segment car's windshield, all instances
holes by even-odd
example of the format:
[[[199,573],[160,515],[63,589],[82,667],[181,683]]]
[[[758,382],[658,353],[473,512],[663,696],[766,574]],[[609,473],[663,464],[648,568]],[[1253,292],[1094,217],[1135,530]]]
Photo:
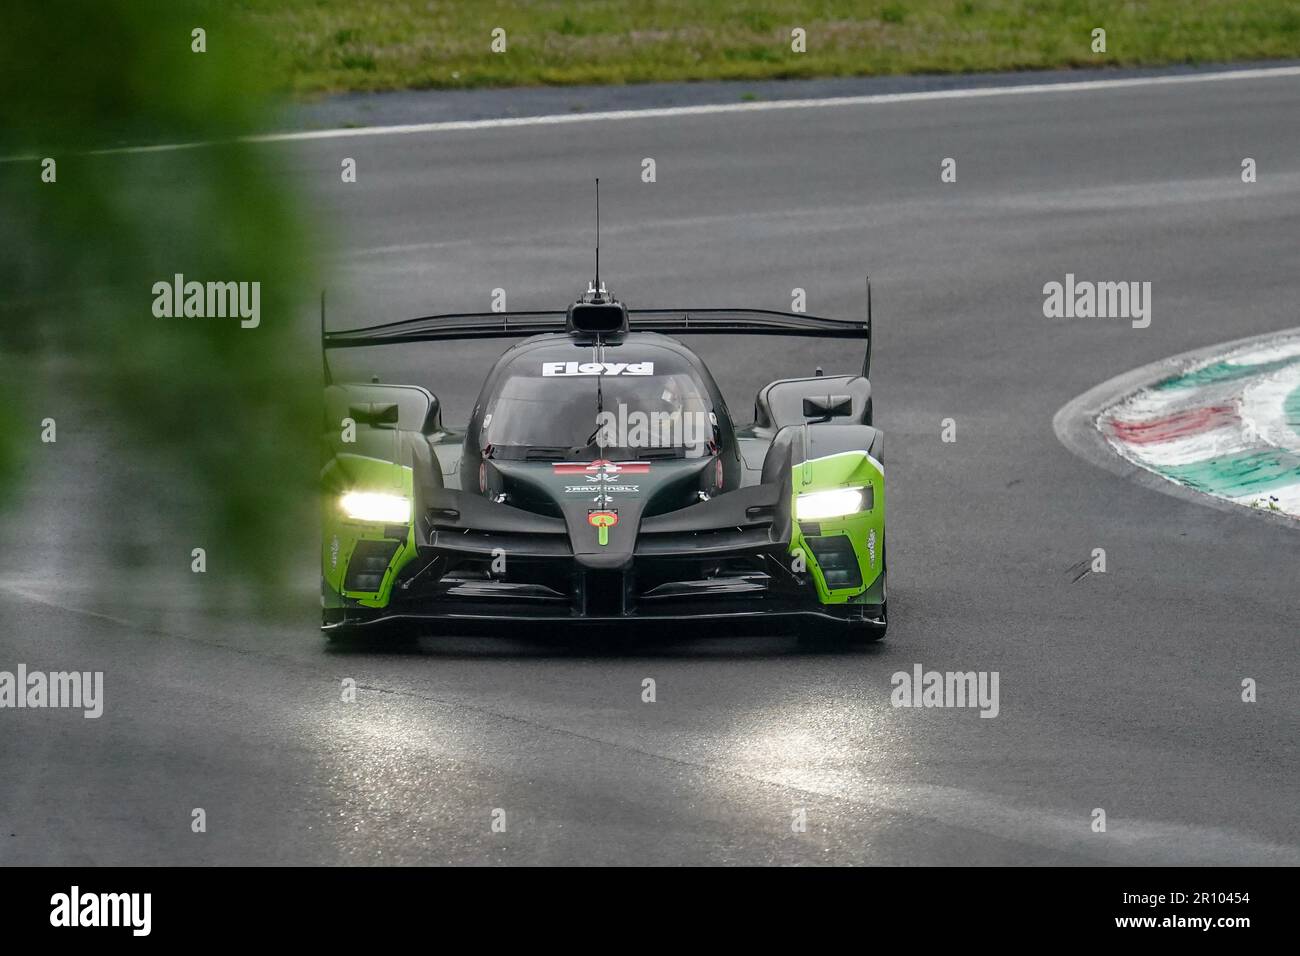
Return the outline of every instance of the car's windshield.
[[[531,363],[521,363],[503,382],[486,411],[481,436],[481,447],[491,446],[496,454],[513,457],[546,457],[562,460],[596,446],[631,457],[694,456],[702,455],[713,436],[712,410],[705,389],[691,370],[682,369],[646,374],[642,365],[634,375],[622,370],[600,374],[600,403],[598,407],[597,375],[552,362],[549,374]]]

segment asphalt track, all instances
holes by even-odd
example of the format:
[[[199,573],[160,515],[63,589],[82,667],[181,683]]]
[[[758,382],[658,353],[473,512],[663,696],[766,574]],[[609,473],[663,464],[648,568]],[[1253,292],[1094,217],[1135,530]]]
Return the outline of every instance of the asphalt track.
[[[1166,356],[1297,325],[1295,254],[1300,226],[1300,79],[1284,79],[649,119],[274,145],[293,183],[313,182],[331,236],[338,325],[487,306],[493,287],[506,288],[511,308],[563,306],[589,277],[590,178],[603,178],[602,276],[631,305],[788,307],[792,287],[806,288],[810,312],[860,315],[865,272],[875,285],[877,423],[887,431],[891,629],[885,644],[846,652],[811,649],[791,640],[678,631],[639,642],[538,643],[522,632],[491,639],[426,640],[409,652],[328,652],[317,634],[311,593],[280,624],[206,613],[176,586],[103,606],[71,583],[84,574],[51,543],[79,525],[58,490],[121,470],[103,513],[132,514],[127,465],[72,446],[11,521],[8,539],[34,542],[47,574],[6,561],[0,594],[0,665],[106,670],[106,715],[0,712],[0,863],[1031,863],[1300,863],[1296,813],[1300,538],[1293,528],[1157,492],[1074,456],[1053,434],[1053,414],[1096,384]],[[853,367],[859,357],[748,340],[703,346],[742,420],[758,385],[776,376]],[[353,370],[426,383],[443,398],[450,421],[465,417],[491,350],[433,348],[357,358]],[[1110,319],[1045,320],[1041,287],[1070,271],[1083,279],[1152,281],[1155,307],[1149,329]],[[974,710],[891,708],[891,674],[927,669],[999,672],[1001,712],[992,720]],[[1107,573],[1079,575],[1095,548],[1106,549]],[[357,158],[359,182],[339,183],[340,157]],[[942,158],[958,160],[958,183],[939,183]],[[1240,182],[1242,157],[1258,160],[1259,182]],[[359,682],[357,704],[339,702],[344,677]],[[641,158],[656,159],[657,183],[640,182]],[[193,807],[207,810],[208,833],[191,833]],[[1258,703],[1240,701],[1246,677],[1258,681]],[[643,678],[657,681],[657,703],[641,702]],[[956,442],[941,441],[942,419],[956,419]],[[1092,832],[1093,808],[1106,810],[1107,832]],[[491,831],[493,808],[506,811],[506,832]],[[791,831],[796,810],[806,810],[806,833]]]

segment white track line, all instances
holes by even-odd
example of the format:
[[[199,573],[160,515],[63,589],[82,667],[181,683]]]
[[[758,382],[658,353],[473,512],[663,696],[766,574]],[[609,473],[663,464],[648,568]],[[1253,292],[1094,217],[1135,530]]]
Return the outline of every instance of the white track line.
[[[486,130],[536,126],[554,126],[606,121],[685,117],[795,109],[811,109],[1041,94],[1092,92],[1143,87],[1300,77],[1300,65],[1201,73],[1016,85],[1009,85],[822,98],[762,101],[517,117],[259,134],[241,137],[234,141],[249,143],[277,143],[359,137]],[[171,151],[211,145],[205,142],[110,148],[92,151],[91,156]],[[38,158],[26,156],[6,158],[0,162]]]

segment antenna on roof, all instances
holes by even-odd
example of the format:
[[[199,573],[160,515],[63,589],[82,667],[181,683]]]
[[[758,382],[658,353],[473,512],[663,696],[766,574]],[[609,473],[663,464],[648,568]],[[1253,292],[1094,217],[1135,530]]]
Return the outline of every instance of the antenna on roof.
[[[599,274],[600,227],[599,188],[599,177],[595,177],[595,184],[596,234],[595,255],[595,281],[594,286],[598,294],[601,290]]]
[[[606,304],[615,301],[605,288],[600,279],[600,224],[599,177],[595,177],[595,202],[596,224],[595,257],[595,272],[594,281],[589,281],[586,291],[580,296],[578,301],[589,304]]]

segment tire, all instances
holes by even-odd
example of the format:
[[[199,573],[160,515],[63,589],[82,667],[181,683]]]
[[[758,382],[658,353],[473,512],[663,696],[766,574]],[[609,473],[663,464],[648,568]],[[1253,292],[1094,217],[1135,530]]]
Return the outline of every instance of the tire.
[[[324,631],[325,638],[330,648],[343,650],[350,649],[369,649],[402,648],[411,646],[418,641],[418,632],[411,628],[392,626],[336,626]]]
[[[874,643],[885,639],[888,624],[887,605],[887,600],[881,603],[881,613],[882,623],[878,624],[870,623],[861,623],[852,625],[850,640],[855,643]]]
[[[361,638],[361,633],[358,629],[349,627],[333,627],[322,632],[329,645],[336,647],[344,647],[357,643]]]
[[[887,600],[881,607],[881,615],[885,622],[879,624],[862,621],[850,622],[805,624],[797,632],[798,642],[811,648],[831,649],[875,643],[886,637],[887,623]]]
[[[849,633],[848,640],[856,644],[876,643],[884,639],[886,635],[888,625],[887,596],[880,605],[882,624],[861,622],[848,625],[846,629]],[[882,535],[881,554],[881,575],[884,585],[883,592],[887,594],[887,549]]]
[[[877,643],[885,638],[888,625],[887,596],[881,603],[881,623],[857,622],[845,622],[837,628],[828,629],[824,626],[806,627],[799,632],[799,641],[811,646],[858,645]],[[885,586],[884,591],[887,595],[887,553],[885,545],[882,539],[881,554],[881,576]]]
[[[884,597],[881,604],[881,617],[882,623],[878,625],[872,624],[863,626],[868,633],[857,639],[863,643],[874,643],[884,639],[886,635],[888,625],[887,602],[887,549],[884,536],[882,533],[881,550],[881,575],[884,586],[882,590]]]
[[[885,536],[882,531],[881,548],[881,576],[883,585],[882,592],[884,597],[881,604],[881,617],[882,623],[861,625],[867,633],[856,639],[863,643],[874,643],[884,639],[886,635],[888,625],[887,602],[887,548]]]

